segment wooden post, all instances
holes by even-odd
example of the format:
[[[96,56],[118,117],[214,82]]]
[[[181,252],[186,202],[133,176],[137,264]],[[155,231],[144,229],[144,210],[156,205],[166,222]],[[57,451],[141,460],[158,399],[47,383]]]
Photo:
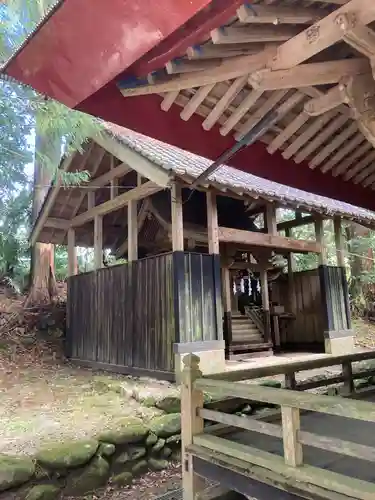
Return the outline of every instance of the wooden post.
[[[277,235],[277,228],[276,211],[276,207],[274,204],[268,203],[266,206],[265,219],[267,231],[268,234]]]
[[[138,223],[137,216],[138,218],[137,209],[137,201],[133,200],[128,203],[128,213],[127,211],[128,219],[128,262],[136,261],[138,258]]]
[[[219,245],[218,222],[217,206],[216,199],[216,195],[211,192],[207,192],[207,220],[208,236],[209,254],[219,254]]]
[[[100,215],[96,215],[94,219],[94,261],[95,269],[99,269],[103,267],[103,217]]]
[[[88,210],[91,210],[95,205],[95,192],[93,191],[89,191],[87,194],[87,200]]]
[[[344,380],[344,387],[345,395],[349,395],[353,393],[355,389],[353,378],[352,365],[350,361],[345,361],[347,362],[342,363],[342,373]]]
[[[68,241],[68,276],[72,276],[77,274],[77,260],[75,242],[75,229],[71,227],[68,231],[67,237]]]
[[[295,263],[295,257],[293,253],[289,252],[287,257],[288,265],[288,287],[289,297],[290,311],[295,315],[297,310],[296,298],[295,283],[294,279]],[[292,229],[288,228],[285,231],[286,238],[287,237],[293,238]]]
[[[193,436],[204,432],[204,422],[202,418],[197,415],[197,409],[203,407],[204,400],[202,391],[195,389],[194,384],[195,380],[203,376],[199,369],[199,357],[193,354],[189,354],[183,358],[184,367],[182,376],[181,395],[181,420],[182,452],[182,472],[183,478],[182,482],[183,486],[183,500],[196,500],[196,495],[205,488],[203,479],[195,474],[193,470],[193,466],[192,455],[187,452],[187,447],[193,444]]]
[[[345,268],[344,240],[343,239],[341,219],[340,217],[335,217],[334,220],[335,245],[336,246],[337,266]]]
[[[183,221],[183,210],[182,197],[181,186],[175,182],[173,182],[171,190],[171,202],[172,236],[172,251],[184,251]]]
[[[110,181],[110,199],[114,199],[118,194],[118,178],[115,178]],[[113,170],[114,168],[114,156],[111,156],[110,159],[110,170]]]
[[[283,439],[284,455],[284,459],[286,464],[293,467],[297,467],[303,465],[303,455],[302,446],[298,440],[298,433],[300,429],[300,412],[299,408],[295,408],[283,406],[281,407]]]
[[[321,245],[322,249],[322,250],[320,254],[318,254],[318,261],[319,265],[326,265],[327,263],[327,256],[326,249],[324,245],[323,221],[322,217],[318,217],[315,222],[315,227],[316,241]]]
[[[232,285],[230,270],[228,266],[228,259],[224,258],[222,264],[222,290],[224,313],[224,337],[226,350],[228,350],[232,342],[232,296],[233,292]]]
[[[292,373],[285,373],[285,388],[291,390],[296,390],[297,385],[295,376],[295,372],[290,372]]]
[[[260,274],[261,287],[262,295],[262,304],[263,308],[265,325],[264,332],[264,337],[265,342],[271,342],[271,332],[270,311],[268,287],[267,269],[261,269]]]

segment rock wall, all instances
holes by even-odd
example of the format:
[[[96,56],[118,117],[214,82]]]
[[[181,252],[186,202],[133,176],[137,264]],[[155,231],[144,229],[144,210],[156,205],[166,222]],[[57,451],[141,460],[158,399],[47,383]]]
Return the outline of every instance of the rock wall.
[[[109,482],[114,485],[122,486],[131,484],[133,478],[150,470],[161,470],[166,468],[170,460],[180,460],[181,420],[179,413],[172,413],[155,418],[146,424],[139,418],[124,418],[95,438],[91,439],[51,444],[41,450],[33,457],[20,457],[0,455],[0,499],[45,500],[54,500],[61,497],[84,495],[105,485]]]

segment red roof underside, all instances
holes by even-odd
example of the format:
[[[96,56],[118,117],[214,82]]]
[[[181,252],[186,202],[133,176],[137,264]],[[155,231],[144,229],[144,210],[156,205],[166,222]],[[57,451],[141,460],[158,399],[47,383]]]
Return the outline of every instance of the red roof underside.
[[[160,109],[161,98],[154,95],[124,98],[116,86],[115,81],[121,74],[142,75],[161,67],[168,61],[185,52],[187,47],[199,42],[203,34],[219,26],[232,15],[242,0],[161,0],[111,0],[110,4],[101,0],[86,0],[66,0],[9,65],[6,72],[17,79],[32,86],[39,91],[70,106],[214,160],[225,150],[233,145],[235,139],[221,136],[217,126],[209,131],[203,131],[200,116],[194,115],[186,122],[179,117],[181,108],[175,105],[166,113]],[[232,166],[281,183],[371,209],[375,211],[375,197],[372,191],[309,168],[307,164],[296,164],[291,160],[284,160],[280,154],[269,155],[263,143],[257,143],[237,155],[229,162]]]

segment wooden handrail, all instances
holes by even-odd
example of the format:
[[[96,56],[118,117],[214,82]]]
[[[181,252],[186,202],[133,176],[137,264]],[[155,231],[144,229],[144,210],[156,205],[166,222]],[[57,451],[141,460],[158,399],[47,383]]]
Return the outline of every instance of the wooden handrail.
[[[283,389],[278,389],[251,384],[237,383],[200,378],[195,381],[195,388],[204,391],[225,397],[232,396],[246,399],[250,399],[264,403],[273,404],[334,415],[339,416],[345,415],[346,417],[371,422],[375,422],[375,405],[365,401],[360,401],[340,398],[332,396],[320,395]]]
[[[366,460],[375,463],[375,447],[368,446],[332,437],[319,435],[300,429],[300,411],[304,410],[369,422],[375,422],[375,405],[371,402],[300,392],[296,383],[293,369],[285,374],[289,389],[282,389],[203,377],[199,370],[199,358],[191,354],[184,358],[184,373],[181,402],[184,500],[196,500],[203,487],[194,470],[193,456],[239,473],[261,482],[305,496],[329,500],[373,500],[375,496],[375,483],[364,481],[308,465],[304,463],[303,450],[304,445],[362,460]],[[203,391],[218,395],[256,401],[281,406],[281,425],[251,418],[228,414],[203,407]],[[217,436],[219,429],[211,430],[220,427],[226,429],[237,428],[270,436],[283,441],[283,457],[266,451]],[[342,375],[329,378],[328,383],[343,381],[349,395],[353,388],[353,379],[373,375],[374,369],[352,374],[351,362],[375,358],[374,353],[358,353],[353,355],[330,358],[331,364],[342,364]],[[204,420],[208,420],[217,424],[204,429]]]
[[[243,370],[217,373],[204,376],[205,377],[216,380],[239,381],[278,375],[308,370],[319,368],[323,368],[331,366],[340,365],[346,362],[355,362],[375,359],[375,351],[368,351],[351,354],[338,356],[327,356],[316,359],[303,361],[298,361],[267,366],[256,367]]]

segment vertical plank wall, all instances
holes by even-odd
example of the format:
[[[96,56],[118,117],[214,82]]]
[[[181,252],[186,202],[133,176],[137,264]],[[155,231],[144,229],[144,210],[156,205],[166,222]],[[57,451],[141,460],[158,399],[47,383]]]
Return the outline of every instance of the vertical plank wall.
[[[307,271],[295,272],[293,276],[294,277],[296,304],[296,320],[290,323],[290,327],[287,332],[281,331],[281,343],[289,345],[297,345],[301,346],[305,345],[320,344],[324,345],[324,311],[322,307],[322,299],[319,270],[317,269]],[[272,300],[284,306],[285,311],[289,312],[289,302],[288,283],[285,279],[272,283]]]
[[[106,365],[144,370],[166,374],[173,371],[173,344],[175,340],[174,304],[173,295],[173,263],[171,253],[144,259],[128,264],[110,267],[71,277],[68,281],[68,304],[67,345],[68,355],[74,359],[92,362],[93,367],[97,362]]]
[[[68,278],[67,333],[67,356],[73,359],[83,361],[94,367],[108,368],[121,372],[154,374],[167,379],[174,370],[173,343],[203,340],[222,339],[221,302],[220,291],[216,282],[212,256],[185,252],[175,252],[143,259],[127,264],[110,267]]]

